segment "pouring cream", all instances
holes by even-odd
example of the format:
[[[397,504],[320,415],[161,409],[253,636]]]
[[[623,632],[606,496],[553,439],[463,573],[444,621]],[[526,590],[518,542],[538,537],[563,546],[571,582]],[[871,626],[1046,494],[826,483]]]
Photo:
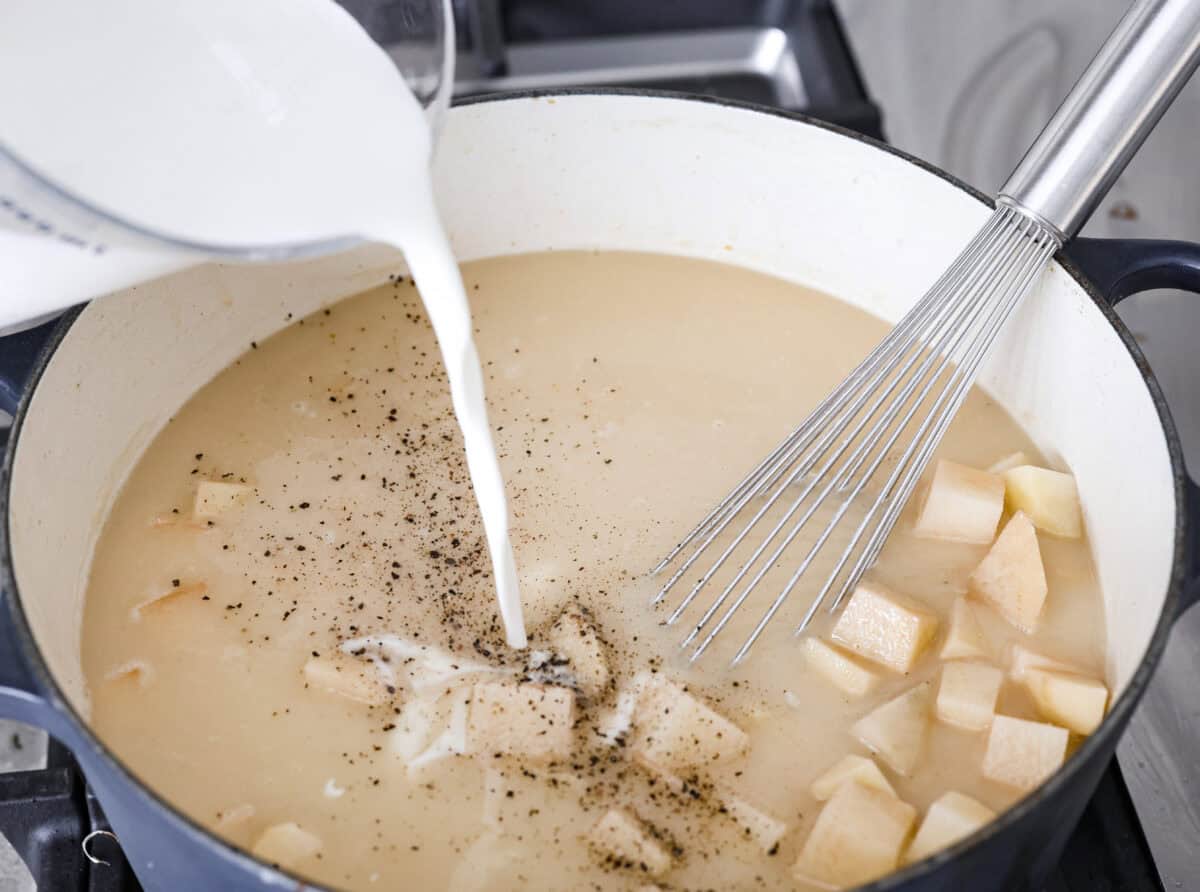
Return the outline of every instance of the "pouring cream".
[[[277,257],[305,244],[336,245],[366,239],[402,249],[422,295],[439,344],[490,551],[500,609],[509,645],[523,648],[526,638],[508,527],[507,501],[487,418],[482,377],[461,277],[435,210],[429,168],[433,140],[425,114],[391,59],[343,9],[330,0],[212,0],[167,4],[146,0],[93,4],[15,0],[0,11],[0,144],[27,169],[106,216],[129,222],[134,230],[78,220],[50,190],[27,197],[41,210],[12,201],[0,228],[12,230],[38,219],[43,229],[72,244],[68,259],[106,253],[108,237],[119,239],[94,281],[107,288],[218,255]],[[26,318],[72,303],[79,295],[64,285],[57,306],[8,307],[7,317]],[[41,253],[48,236],[22,234]],[[90,277],[93,266],[84,264],[78,274]],[[113,262],[128,265],[113,274]]]

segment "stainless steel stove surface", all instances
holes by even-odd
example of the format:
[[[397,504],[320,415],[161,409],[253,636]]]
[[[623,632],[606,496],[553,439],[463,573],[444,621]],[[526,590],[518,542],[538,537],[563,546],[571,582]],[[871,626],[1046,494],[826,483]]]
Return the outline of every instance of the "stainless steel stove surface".
[[[807,113],[882,138],[881,114],[866,89],[840,20],[830,0],[674,0],[637,4],[622,0],[454,0],[461,39],[456,93],[461,96],[506,90],[576,86],[656,87],[751,101]],[[0,773],[0,812],[0,869],[0,892],[79,890],[114,892],[138,889],[101,812],[67,753],[39,732],[0,721]],[[1114,760],[1046,887],[1049,892],[1146,892],[1164,889],[1119,766]],[[340,0],[386,47],[394,36],[404,0]]]

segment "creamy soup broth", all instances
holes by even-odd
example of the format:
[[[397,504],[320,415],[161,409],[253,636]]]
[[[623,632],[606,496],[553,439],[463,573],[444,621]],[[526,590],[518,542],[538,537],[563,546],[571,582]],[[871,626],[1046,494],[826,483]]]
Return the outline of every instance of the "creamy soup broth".
[[[292,866],[306,877],[341,888],[637,888],[647,877],[597,858],[582,837],[611,805],[626,805],[675,841],[675,865],[661,882],[671,888],[796,888],[790,868],[820,808],[808,786],[842,754],[867,752],[847,733],[852,721],[939,667],[931,656],[865,700],[849,700],[806,667],[790,634],[816,586],[802,585],[747,662],[730,673],[722,646],[686,670],[676,647],[685,629],[660,627],[647,570],[885,334],[884,323],[828,296],[730,266],[651,254],[561,252],[490,259],[464,265],[497,445],[510,499],[513,541],[533,650],[545,646],[549,626],[570,603],[589,608],[605,644],[617,686],[649,666],[683,682],[751,736],[750,752],[713,773],[790,827],[773,854],[766,854],[729,820],[689,794],[678,795],[596,736],[595,723],[614,704],[614,687],[579,704],[571,760],[551,766],[455,755],[410,773],[394,750],[395,723],[406,694],[370,707],[307,683],[302,667],[353,638],[385,634],[436,645],[475,661],[519,670],[526,657],[505,649],[488,558],[435,341],[415,289],[406,278],[324,309],[255,345],[178,410],[129,476],[95,550],[81,647],[97,732],[134,773],[196,820],[243,848],[270,825],[293,821],[321,839],[322,850]],[[1036,635],[1024,636],[988,610],[979,615],[996,644],[1020,640],[1102,676],[1105,641],[1103,609],[1086,542],[1040,537],[1050,592]],[[945,614],[987,548],[915,538],[907,513],[871,576]],[[979,776],[985,736],[934,723],[921,766],[910,779],[888,775],[900,796],[921,810],[948,788],[1000,810],[1021,794]],[[951,428],[939,454],[981,468],[1018,449],[1038,457],[1030,440],[985,393],[975,390]],[[207,522],[190,519],[194,494],[199,480],[241,482],[253,489],[241,504]],[[1009,715],[1036,717],[1025,692],[1006,684],[998,708]],[[756,601],[721,641],[735,646],[764,605]],[[506,795],[485,803],[498,776]],[[827,633],[831,620],[822,614],[813,632]]]

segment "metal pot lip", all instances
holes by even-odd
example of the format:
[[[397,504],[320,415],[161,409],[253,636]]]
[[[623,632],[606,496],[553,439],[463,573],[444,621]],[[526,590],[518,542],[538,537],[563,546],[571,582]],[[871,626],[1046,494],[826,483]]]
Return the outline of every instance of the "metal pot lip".
[[[1159,384],[1131,333],[1085,275],[1062,251],[1054,258],[1089,297],[1123,343],[1140,372],[1162,426],[1172,470],[1176,510],[1172,567],[1165,602],[1144,656],[1122,694],[1116,698],[1102,724],[1051,778],[968,838],[926,859],[860,888],[864,892],[886,892],[925,878],[979,843],[998,835],[1024,819],[1027,814],[1065,790],[1085,765],[1108,748],[1108,739],[1124,727],[1160,660],[1180,601],[1186,568],[1186,473],[1179,436]],[[0,581],[12,612],[20,648],[50,707],[66,715],[79,739],[97,757],[191,835],[198,835],[218,857],[242,862],[246,868],[279,872],[313,890],[320,889],[302,878],[270,866],[221,839],[165,799],[113,754],[66,698],[40,653],[23,607],[13,569],[10,530],[11,474],[15,453],[32,398],[54,353],[82,311],[81,307],[66,312],[36,360],[14,419],[0,470]],[[746,113],[763,114],[821,129],[867,145],[914,165],[991,207],[995,204],[989,196],[936,166],[875,139],[806,114],[741,101],[661,90],[609,88],[563,88],[490,94],[459,100],[456,107],[528,99],[571,97],[622,97],[708,104]]]

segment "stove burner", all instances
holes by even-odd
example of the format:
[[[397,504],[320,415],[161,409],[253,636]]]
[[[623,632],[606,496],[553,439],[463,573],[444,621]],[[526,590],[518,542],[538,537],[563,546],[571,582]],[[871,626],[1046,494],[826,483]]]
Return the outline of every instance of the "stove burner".
[[[136,892],[141,888],[124,858],[111,828],[70,755],[62,746],[51,740],[47,748],[46,768],[0,774],[0,831],[21,857],[41,892],[86,892]],[[0,875],[0,889],[24,889],[13,877]]]

